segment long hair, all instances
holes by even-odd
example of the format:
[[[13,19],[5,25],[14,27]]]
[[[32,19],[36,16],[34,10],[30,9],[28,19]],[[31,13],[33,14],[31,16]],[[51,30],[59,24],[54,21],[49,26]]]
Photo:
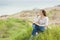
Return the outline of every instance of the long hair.
[[[46,14],[46,11],[45,10],[41,10],[44,16],[48,16]]]

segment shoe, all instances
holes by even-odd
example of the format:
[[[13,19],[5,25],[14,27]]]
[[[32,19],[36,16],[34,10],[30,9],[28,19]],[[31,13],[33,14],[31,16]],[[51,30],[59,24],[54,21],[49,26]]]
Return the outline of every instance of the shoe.
[[[38,32],[36,32],[36,39],[38,36]]]

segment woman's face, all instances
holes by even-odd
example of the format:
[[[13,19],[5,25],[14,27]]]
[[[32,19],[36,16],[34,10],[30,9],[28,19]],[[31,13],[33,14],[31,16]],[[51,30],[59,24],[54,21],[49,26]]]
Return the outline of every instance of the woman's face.
[[[41,17],[43,15],[42,11],[40,11],[39,14]]]

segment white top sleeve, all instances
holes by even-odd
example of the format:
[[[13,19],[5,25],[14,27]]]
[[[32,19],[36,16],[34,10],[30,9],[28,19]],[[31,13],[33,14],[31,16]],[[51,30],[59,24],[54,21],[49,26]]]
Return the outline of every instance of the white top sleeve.
[[[38,16],[34,17],[33,22],[34,23],[38,22],[38,21],[40,17],[41,16],[36,17]]]
[[[47,16],[45,19],[45,26],[49,25],[48,24],[48,20],[49,20]]]

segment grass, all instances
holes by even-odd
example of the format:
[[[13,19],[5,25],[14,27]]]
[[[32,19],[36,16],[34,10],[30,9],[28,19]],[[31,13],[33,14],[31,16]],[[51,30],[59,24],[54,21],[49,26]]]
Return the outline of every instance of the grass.
[[[14,18],[9,18],[6,20],[0,20],[0,40],[29,40],[29,39],[31,35],[32,30],[32,26],[30,24],[27,20],[25,20]],[[49,25],[53,28],[49,29],[51,28],[46,29],[43,33],[39,33],[39,35],[37,39],[35,35],[33,38],[33,40],[60,40],[60,26],[58,25]]]

